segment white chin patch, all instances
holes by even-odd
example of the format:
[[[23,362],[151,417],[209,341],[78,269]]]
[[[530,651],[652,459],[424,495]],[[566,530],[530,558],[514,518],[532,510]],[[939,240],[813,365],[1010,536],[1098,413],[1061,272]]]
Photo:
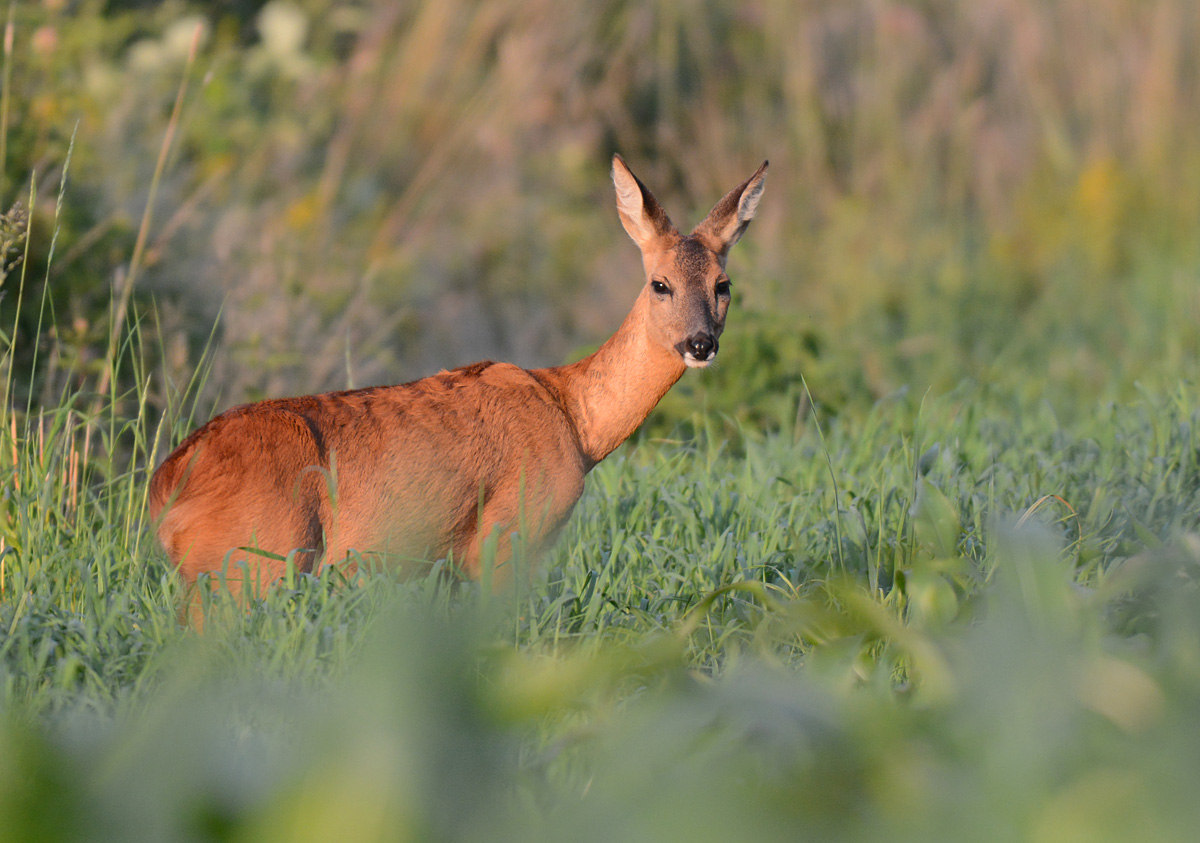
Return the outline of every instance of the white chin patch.
[[[713,361],[716,355],[711,355],[706,359],[702,360],[695,357],[689,353],[684,353],[683,359],[686,366],[690,368],[707,368]]]

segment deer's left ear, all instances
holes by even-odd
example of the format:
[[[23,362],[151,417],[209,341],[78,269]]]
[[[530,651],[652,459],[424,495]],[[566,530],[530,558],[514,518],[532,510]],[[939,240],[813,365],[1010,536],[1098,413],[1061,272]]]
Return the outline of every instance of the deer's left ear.
[[[665,212],[648,188],[635,176],[619,154],[613,157],[612,172],[619,216],[626,231],[644,253],[678,237],[678,233]]]
[[[693,232],[705,245],[724,260],[730,248],[742,235],[755,214],[764,187],[768,161],[764,162],[751,177],[723,197]]]

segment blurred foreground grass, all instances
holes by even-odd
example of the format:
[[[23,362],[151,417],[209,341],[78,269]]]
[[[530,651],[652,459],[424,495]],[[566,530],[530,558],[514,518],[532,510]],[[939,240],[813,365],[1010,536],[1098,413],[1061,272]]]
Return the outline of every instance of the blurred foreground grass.
[[[551,657],[499,645],[473,605],[453,614],[386,613],[370,630],[360,655],[318,688],[278,677],[261,638],[232,637],[170,646],[171,668],[137,706],[118,718],[77,710],[27,725],[9,719],[1,733],[4,832],[10,839],[233,840],[681,840],[783,839],[1186,840],[1200,819],[1192,795],[1197,777],[1196,546],[1182,546],[1147,559],[1135,577],[1085,596],[1072,589],[1053,542],[1015,536],[999,557],[996,580],[980,594],[974,619],[934,634],[908,633],[953,679],[934,694],[899,697],[889,683],[869,681],[874,666],[844,652],[814,653],[811,667],[793,672],[757,659],[742,659],[715,678],[690,670],[673,634],[648,634],[631,643]],[[1131,595],[1156,601],[1155,618],[1133,638],[1122,628]]]

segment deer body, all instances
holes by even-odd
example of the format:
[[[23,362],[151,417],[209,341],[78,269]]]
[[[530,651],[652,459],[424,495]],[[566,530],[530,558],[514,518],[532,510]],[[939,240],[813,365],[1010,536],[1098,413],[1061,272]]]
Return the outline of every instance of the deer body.
[[[450,556],[470,575],[479,576],[488,540],[495,542],[495,566],[502,578],[513,550],[508,536],[519,528],[534,549],[552,540],[581,496],[586,473],[630,435],[689,366],[703,367],[714,359],[729,300],[724,258],[755,212],[767,166],[728,194],[691,235],[680,235],[651,194],[617,156],[612,163],[619,215],[627,231],[640,246],[648,281],[621,327],[596,353],[568,366],[529,370],[505,363],[482,362],[406,384],[267,401],[228,410],[194,432],[159,466],[150,483],[150,512],[163,545],[190,585],[203,573],[225,571],[230,589],[239,590],[237,562],[244,560],[253,582],[260,588],[283,575],[289,553],[301,570],[311,570],[320,561],[348,565],[355,554],[404,566]]]

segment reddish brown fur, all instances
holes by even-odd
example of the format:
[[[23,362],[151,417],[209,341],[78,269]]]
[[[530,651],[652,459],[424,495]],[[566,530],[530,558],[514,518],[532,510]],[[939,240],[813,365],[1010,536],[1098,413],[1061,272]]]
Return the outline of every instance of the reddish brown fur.
[[[688,365],[706,365],[709,359],[685,359],[684,343],[703,334],[712,338],[712,356],[724,322],[729,294],[719,291],[727,252],[753,216],[767,165],[725,197],[691,236],[679,235],[657,202],[617,156],[614,171],[621,220],[642,251],[648,282],[622,326],[595,354],[570,365],[529,371],[504,363],[483,362],[402,385],[265,401],[228,410],[194,432],[162,463],[150,482],[150,508],[161,542],[190,585],[202,574],[225,571],[231,588],[240,591],[240,563],[247,564],[252,585],[259,589],[282,576],[290,552],[303,571],[319,562],[352,565],[355,554],[409,567],[450,555],[470,576],[479,576],[486,540],[495,535],[497,571],[503,575],[513,550],[507,536],[520,527],[532,548],[548,543],[565,521],[582,492],[585,474],[635,430]],[[655,281],[670,288],[669,294],[654,291]]]

